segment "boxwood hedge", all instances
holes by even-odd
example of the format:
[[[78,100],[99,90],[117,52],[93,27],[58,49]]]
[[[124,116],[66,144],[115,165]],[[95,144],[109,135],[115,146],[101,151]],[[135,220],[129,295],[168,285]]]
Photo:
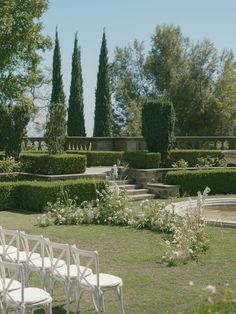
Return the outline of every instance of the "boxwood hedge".
[[[87,157],[87,166],[112,166],[119,162],[123,163],[124,162],[128,163],[130,167],[135,168],[141,169],[154,168],[158,168],[160,165],[161,156],[160,153],[149,153],[144,151],[126,152],[120,151],[116,152],[112,151],[67,151],[68,154],[72,154],[76,153],[88,156]]]
[[[221,150],[198,150],[194,149],[196,150],[171,150],[170,153],[168,162],[167,166],[170,167],[171,167],[173,163],[179,161],[177,160],[183,159],[188,162],[188,166],[190,167],[194,167],[197,163],[197,158],[203,157],[205,158],[208,156],[216,158],[223,158],[223,156],[221,152]]]
[[[68,192],[69,197],[73,198],[77,197],[77,203],[79,204],[86,200],[92,200],[97,198],[96,190],[102,191],[105,187],[105,182],[101,180],[87,179],[80,179],[78,180],[71,180],[51,182],[44,182],[28,181],[20,182],[22,181],[12,182],[0,182],[0,210],[9,209],[21,209],[37,211],[42,212],[48,202],[55,202],[58,197],[63,189],[63,190]]]
[[[236,194],[236,169],[215,169],[207,170],[185,170],[171,171],[167,173],[166,178],[166,184],[180,185],[180,193],[183,197],[183,195],[196,195],[198,191],[203,191],[207,185],[211,190],[211,194]]]
[[[32,173],[45,174],[51,174],[55,175],[64,174],[70,174],[81,173],[85,172],[86,168],[87,160],[86,162],[86,157],[78,154],[63,154],[53,155],[42,153],[24,153],[20,155],[20,160],[23,164],[24,171]]]

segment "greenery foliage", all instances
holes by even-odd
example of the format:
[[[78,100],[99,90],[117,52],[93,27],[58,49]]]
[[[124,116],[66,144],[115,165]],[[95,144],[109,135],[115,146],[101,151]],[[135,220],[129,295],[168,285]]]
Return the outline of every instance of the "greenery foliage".
[[[117,47],[115,49],[114,59],[110,65],[111,81],[111,85],[113,113],[113,136],[141,136],[141,131],[142,118],[141,116],[143,100],[146,96],[147,92],[146,75],[144,67],[145,62],[144,45],[137,40],[134,40],[133,44],[123,48]]]
[[[166,159],[169,151],[173,144],[174,140],[174,134],[175,116],[172,103],[165,100],[149,100],[144,104],[142,114],[142,133],[146,141],[147,147],[150,152],[157,152],[161,153],[163,163]]]
[[[129,164],[130,167],[139,169],[158,168],[160,167],[161,159],[161,154],[159,153],[154,153],[142,152],[138,151],[136,152],[124,152],[124,161]]]
[[[198,162],[199,158],[204,158],[204,159],[208,157],[217,159],[215,158],[223,159],[223,156],[220,150],[196,150],[189,149],[181,150],[177,149],[179,150],[171,150],[167,162],[167,166],[171,167],[173,163],[175,163],[182,159],[186,162],[187,162],[189,167],[195,167]]]
[[[70,90],[69,104],[68,113],[67,130],[68,136],[86,136],[85,128],[84,115],[83,91],[83,84],[81,64],[80,53],[80,49],[78,46],[78,42],[77,35],[76,33],[74,44],[74,49],[72,59],[71,83]]]
[[[125,163],[129,165],[130,167],[135,168],[147,169],[148,168],[158,168],[160,165],[161,155],[158,153],[151,153],[138,151],[136,152],[125,152],[121,151],[117,152],[111,151],[67,151],[68,154],[72,154],[77,153],[81,155],[87,155],[87,163],[88,167],[95,166],[112,166],[115,164],[117,165]]]
[[[180,191],[181,195],[195,195],[197,191],[204,190],[205,186],[209,186],[211,190],[211,194],[236,194],[236,170],[232,169],[205,169],[203,170],[183,170],[173,171],[167,172],[166,179],[166,184],[180,185]]]
[[[23,164],[24,170],[29,173],[46,174],[54,175],[65,174],[70,174],[81,173],[85,172],[86,168],[86,156],[82,156],[78,154],[55,154],[57,155],[28,153],[26,154],[21,154],[20,159]]]
[[[66,122],[65,118],[66,114],[66,110],[64,104],[60,103],[50,103],[49,106],[48,120],[46,124],[46,131],[45,135],[46,139],[45,140],[47,144],[48,151],[52,154],[61,153],[64,151],[64,147],[66,134]]]
[[[6,173],[17,172],[21,170],[22,168],[22,163],[18,162],[16,162],[14,158],[6,158],[2,160],[0,160],[0,173]]]
[[[3,148],[5,151],[6,156],[11,156],[18,159],[21,149],[21,144],[26,132],[26,127],[30,120],[31,113],[28,105],[21,103],[22,104],[17,104],[13,106],[6,106],[0,105],[0,135]]]
[[[105,185],[104,181],[91,179],[81,179],[77,180],[70,180],[51,182],[32,182],[28,181],[20,182],[0,182],[0,192],[1,196],[0,201],[0,210],[13,209],[20,209],[37,211],[42,212],[46,206],[48,202],[55,202],[59,196],[62,190],[66,190],[69,196],[74,199],[76,198],[77,204],[79,204],[86,200],[95,200],[97,196],[97,190],[101,191],[104,189]]]
[[[93,133],[94,137],[106,137],[112,135],[112,111],[111,104],[110,87],[110,83],[108,63],[108,54],[106,41],[105,32],[103,34],[101,47],[99,59],[99,67],[97,77],[97,86],[95,96],[95,108],[94,127],[94,131]]]
[[[124,159],[124,152],[104,151],[66,151],[67,154],[74,154],[85,155],[87,158],[87,165],[88,167],[97,166],[114,166],[112,165],[117,164],[120,162],[122,163]]]
[[[61,69],[61,57],[60,48],[57,28],[56,30],[55,41],[53,57],[53,61],[52,78],[52,86],[51,101],[49,102],[56,104],[61,104],[65,105],[65,95],[63,89],[63,85]]]

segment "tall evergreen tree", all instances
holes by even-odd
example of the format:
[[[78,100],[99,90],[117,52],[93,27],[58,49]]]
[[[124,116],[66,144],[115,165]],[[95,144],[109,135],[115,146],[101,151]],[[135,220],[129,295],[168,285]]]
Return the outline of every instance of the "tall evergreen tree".
[[[110,88],[110,84],[108,66],[108,53],[107,49],[105,31],[103,33],[102,42],[99,59],[99,67],[97,77],[97,87],[95,97],[95,107],[94,130],[94,136],[100,137],[111,136],[112,134],[112,114],[111,103]]]
[[[78,41],[76,33],[74,44],[74,49],[72,57],[72,65],[71,80],[70,93],[69,102],[68,115],[67,130],[68,136],[86,136],[84,118],[84,114],[83,91],[83,84],[81,64],[80,54],[80,50],[78,47]]]
[[[65,104],[65,95],[63,89],[63,84],[61,70],[61,56],[57,29],[56,28],[55,44],[53,58],[53,62],[52,81],[52,86],[51,103],[60,103]]]

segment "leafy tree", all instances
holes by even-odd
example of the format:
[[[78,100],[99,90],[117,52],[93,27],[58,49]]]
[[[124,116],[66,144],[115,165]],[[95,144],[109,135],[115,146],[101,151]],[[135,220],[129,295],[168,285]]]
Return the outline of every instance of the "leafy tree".
[[[76,33],[74,44],[74,49],[72,59],[71,85],[70,88],[69,106],[68,113],[67,132],[69,136],[86,136],[85,128],[84,115],[83,91],[83,83],[81,65],[80,54],[80,50],[78,47],[78,42],[77,35]]]
[[[50,103],[49,107],[48,120],[46,124],[46,131],[45,135],[49,153],[53,154],[60,153],[64,151],[65,138],[66,134],[66,123],[65,119],[66,113],[65,105],[60,103]]]
[[[25,129],[28,123],[30,116],[35,112],[34,108],[34,97],[33,93],[38,86],[41,86],[44,81],[44,76],[40,68],[41,55],[40,53],[51,46],[51,42],[49,38],[42,35],[43,24],[39,21],[42,15],[47,9],[48,5],[48,0],[27,1],[23,0],[13,0],[9,1],[3,0],[0,5],[0,109],[3,123],[0,124],[0,137],[2,140],[1,146],[8,151],[6,152],[15,156],[19,153],[22,137],[25,133]],[[15,131],[15,137],[12,135]]]
[[[216,81],[214,94],[215,98],[216,106],[218,110],[219,114],[219,120],[216,126],[218,133],[223,135],[224,134],[228,135],[230,131],[235,134],[234,127],[235,127],[236,113],[236,64],[232,50],[224,50],[220,58],[220,65],[219,74]]]
[[[113,102],[113,134],[116,136],[137,136],[141,135],[141,116],[143,99],[147,94],[147,82],[146,75],[144,71],[145,58],[144,49],[144,45],[137,40],[135,40],[133,44],[123,48],[116,47],[113,61],[111,64],[111,86]]]
[[[103,32],[102,42],[101,47],[99,59],[99,66],[97,78],[97,86],[95,96],[95,107],[94,130],[94,136],[101,137],[112,136],[112,113],[111,104],[110,87],[110,83],[108,63],[108,54],[106,40],[105,32]]]
[[[2,133],[4,140],[4,148],[6,156],[10,156],[14,157],[18,159],[21,149],[22,140],[25,135],[26,130],[26,126],[29,122],[30,118],[30,112],[27,104],[17,104],[14,106],[0,106],[0,124],[2,129]]]
[[[51,103],[58,103],[65,104],[65,95],[63,89],[63,84],[61,70],[61,57],[60,48],[57,28],[56,30],[55,41],[53,57],[53,61],[52,78],[52,88],[51,99]]]

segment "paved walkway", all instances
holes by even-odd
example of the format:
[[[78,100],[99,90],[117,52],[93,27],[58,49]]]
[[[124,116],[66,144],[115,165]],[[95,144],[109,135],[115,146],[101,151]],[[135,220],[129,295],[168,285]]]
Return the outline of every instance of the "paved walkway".
[[[84,174],[90,175],[94,175],[105,174],[108,172],[110,172],[112,167],[108,166],[110,167],[104,166],[99,166],[97,167],[88,167],[85,172]]]

